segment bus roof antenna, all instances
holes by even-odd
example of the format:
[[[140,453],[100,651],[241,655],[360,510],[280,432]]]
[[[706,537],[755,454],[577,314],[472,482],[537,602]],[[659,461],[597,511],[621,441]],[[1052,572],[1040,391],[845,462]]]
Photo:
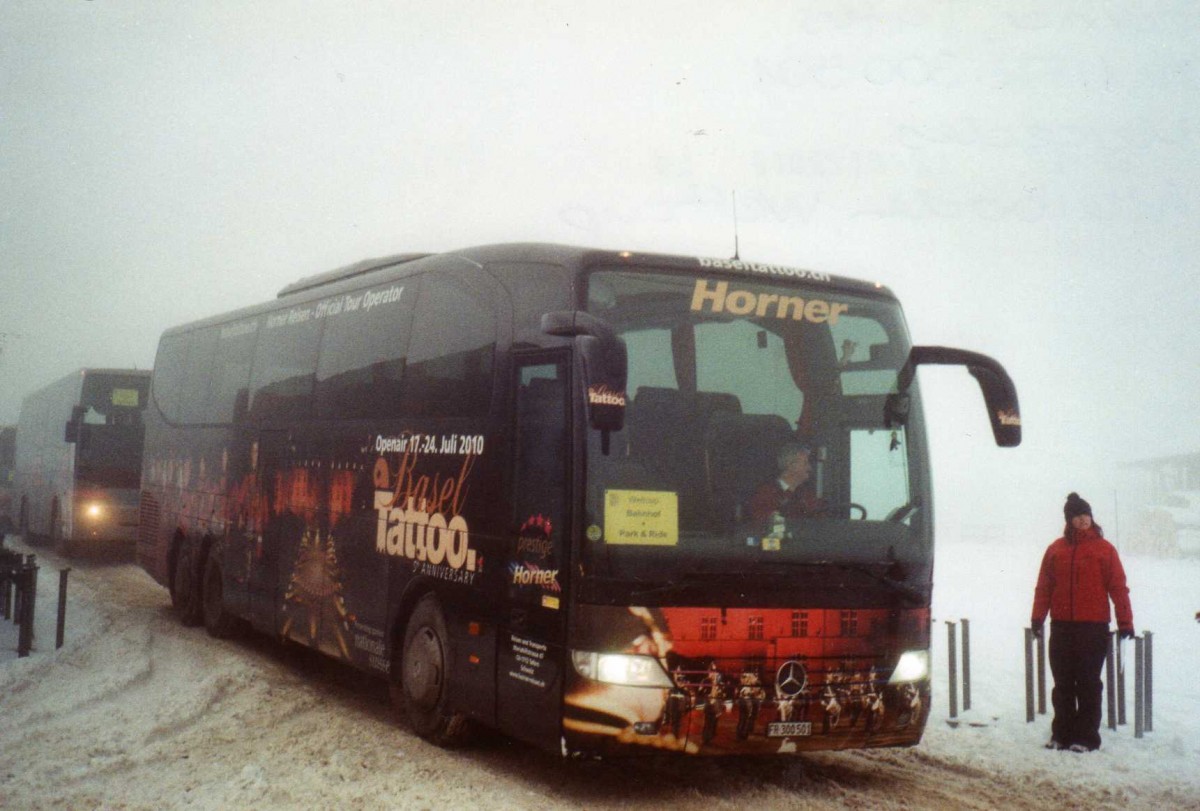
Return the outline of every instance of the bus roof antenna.
[[[739,253],[738,230],[736,199],[736,189],[731,192],[732,196],[732,205],[734,229],[735,250],[732,258],[735,262],[740,259]]]

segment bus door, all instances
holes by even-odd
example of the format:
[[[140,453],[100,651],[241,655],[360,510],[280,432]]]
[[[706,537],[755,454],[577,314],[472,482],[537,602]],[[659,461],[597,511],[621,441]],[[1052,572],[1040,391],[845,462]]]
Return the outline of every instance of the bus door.
[[[500,727],[515,737],[543,746],[559,745],[565,652],[569,537],[568,523],[571,486],[570,442],[569,353],[542,353],[518,358],[514,369],[516,397],[512,487],[513,521],[505,557],[506,600],[499,642],[497,714]]]

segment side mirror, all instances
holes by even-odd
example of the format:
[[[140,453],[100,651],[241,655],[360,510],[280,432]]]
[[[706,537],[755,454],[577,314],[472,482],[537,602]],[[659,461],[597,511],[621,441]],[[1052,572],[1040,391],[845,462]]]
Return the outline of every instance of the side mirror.
[[[585,388],[587,393],[589,423],[595,429],[603,432],[606,440],[608,432],[619,430],[623,427],[627,399],[626,390],[628,365],[626,345],[607,322],[584,311],[559,311],[542,315],[541,330],[550,335],[573,337],[582,361]]]
[[[1021,421],[1017,393],[1013,382],[1002,365],[986,355],[961,349],[931,346],[914,346],[905,365],[900,373],[898,381],[898,395],[902,397],[911,383],[918,365],[963,365],[979,384],[983,395],[996,444],[1002,447],[1015,447],[1021,443]]]

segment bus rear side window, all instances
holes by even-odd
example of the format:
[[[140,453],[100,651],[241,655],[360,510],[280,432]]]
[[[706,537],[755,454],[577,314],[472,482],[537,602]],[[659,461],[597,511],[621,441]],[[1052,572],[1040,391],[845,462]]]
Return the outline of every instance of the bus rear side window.
[[[180,406],[188,351],[189,337],[188,333],[177,333],[163,337],[161,341],[156,359],[152,383],[153,398],[157,407],[167,421],[177,424],[180,420]]]

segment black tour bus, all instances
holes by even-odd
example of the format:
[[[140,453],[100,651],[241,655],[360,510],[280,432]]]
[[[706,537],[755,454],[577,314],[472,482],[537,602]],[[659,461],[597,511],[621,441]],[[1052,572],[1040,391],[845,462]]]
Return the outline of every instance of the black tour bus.
[[[148,401],[151,373],[145,370],[88,368],[74,372],[27,395],[23,400],[17,427],[13,494],[18,516],[18,530],[27,541],[48,540],[62,553],[132,551],[138,535],[139,503],[143,442],[143,414]]]
[[[142,487],[141,564],[166,588],[181,619],[223,637],[243,625],[303,644],[388,680],[397,707],[416,733],[441,744],[460,742],[480,723],[565,756],[674,751],[706,756],[915,744],[920,739],[929,708],[930,605],[933,559],[931,476],[915,368],[928,363],[965,365],[980,384],[997,443],[1020,443],[1016,390],[1001,365],[977,352],[911,345],[899,304],[888,288],[788,266],[519,243],[367,261],[289,285],[273,301],[166,331],[157,354]],[[798,448],[808,465],[803,497],[762,512],[760,495]]]

